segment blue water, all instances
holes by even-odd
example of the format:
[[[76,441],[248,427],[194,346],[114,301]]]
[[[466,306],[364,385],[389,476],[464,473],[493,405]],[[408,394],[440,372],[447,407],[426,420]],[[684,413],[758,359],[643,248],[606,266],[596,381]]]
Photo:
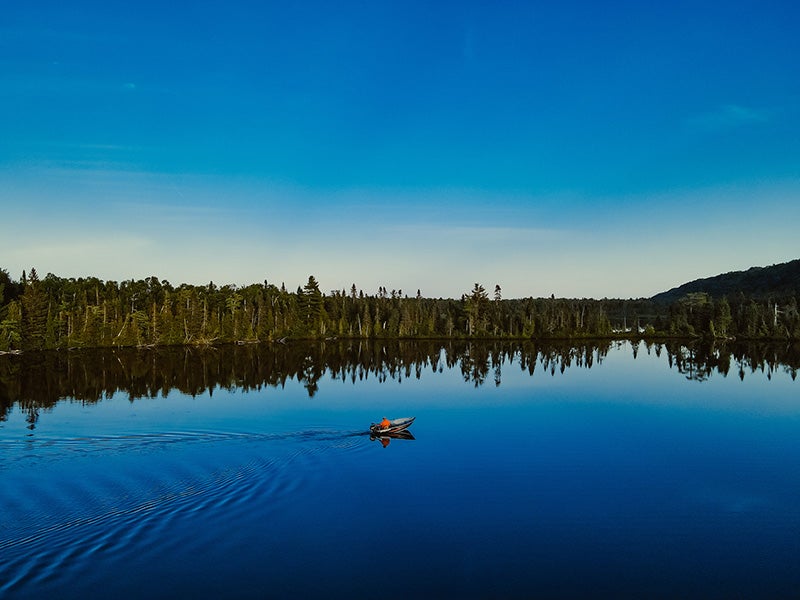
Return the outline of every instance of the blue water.
[[[193,397],[179,392],[133,400],[120,391],[94,404],[64,399],[42,412],[31,430],[24,410],[16,406],[0,426],[0,594],[4,598],[211,598],[362,597],[375,594],[391,598],[666,597],[670,598],[793,597],[800,589],[800,386],[786,372],[713,375],[700,382],[668,366],[667,356],[640,351],[635,359],[628,343],[618,345],[590,369],[577,366],[551,370],[539,361],[532,375],[512,358],[501,362],[502,382],[496,387],[492,370],[482,385],[464,379],[460,366],[422,369],[420,375],[346,380],[322,377],[312,398],[303,383],[291,378],[284,387],[214,389]],[[412,440],[393,439],[386,448],[365,434],[368,423],[384,417],[416,416]]]

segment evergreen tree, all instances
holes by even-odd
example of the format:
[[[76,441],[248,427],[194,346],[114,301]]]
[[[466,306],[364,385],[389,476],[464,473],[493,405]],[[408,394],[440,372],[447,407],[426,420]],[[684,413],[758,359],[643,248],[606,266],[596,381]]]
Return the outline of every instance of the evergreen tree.
[[[731,308],[728,302],[727,298],[723,297],[722,299],[715,303],[713,325],[716,336],[723,337],[727,337],[729,328],[732,322]]]
[[[8,306],[4,316],[0,321],[0,351],[18,350],[22,348],[22,311],[18,301],[11,301]]]
[[[470,295],[465,298],[465,305],[468,317],[468,324],[467,331],[470,336],[484,331],[485,327],[485,319],[488,306],[488,295],[483,286],[476,282]]]
[[[323,297],[318,284],[313,275],[310,275],[307,282],[300,293],[298,293],[300,308],[302,312],[301,317],[305,332],[315,334],[319,332],[319,322],[322,309]]]
[[[26,282],[23,294],[21,298],[22,316],[22,342],[25,349],[39,350],[44,348],[47,324],[48,298],[41,286],[36,269],[32,268]]]

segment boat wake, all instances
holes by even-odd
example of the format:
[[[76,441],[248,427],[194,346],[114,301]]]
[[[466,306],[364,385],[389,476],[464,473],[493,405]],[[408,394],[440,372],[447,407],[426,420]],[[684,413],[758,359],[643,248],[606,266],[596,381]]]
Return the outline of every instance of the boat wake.
[[[220,527],[208,527],[198,533],[189,533],[198,521],[245,522],[256,505],[263,520],[281,514],[305,487],[313,486],[315,473],[329,472],[342,453],[369,451],[365,432],[312,429],[285,433],[265,433],[190,431],[65,438],[40,438],[27,444],[25,451],[3,453],[13,459],[2,468],[4,480],[0,490],[0,557],[0,594],[56,591],[65,584],[65,573],[91,583],[95,562],[116,563],[123,570],[125,561],[143,561],[157,550],[156,557],[168,552],[170,544],[182,544],[175,552],[186,553],[187,538],[201,551],[206,546],[226,542],[213,538],[220,535]]]

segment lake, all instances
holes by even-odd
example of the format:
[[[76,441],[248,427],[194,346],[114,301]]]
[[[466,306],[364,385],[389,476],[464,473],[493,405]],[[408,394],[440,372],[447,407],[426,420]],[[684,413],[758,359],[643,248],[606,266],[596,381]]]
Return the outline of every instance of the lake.
[[[622,342],[573,345],[443,342],[330,342],[218,347],[55,352],[0,357],[0,598],[346,597],[491,598],[631,597],[668,598],[791,597],[800,589],[800,356],[797,346],[705,347],[683,343],[653,344]],[[370,439],[368,425],[384,417],[416,416],[411,439]]]

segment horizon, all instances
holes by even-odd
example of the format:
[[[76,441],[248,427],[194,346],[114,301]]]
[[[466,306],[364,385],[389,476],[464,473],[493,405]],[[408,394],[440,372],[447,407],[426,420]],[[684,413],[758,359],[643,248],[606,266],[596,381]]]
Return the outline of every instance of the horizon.
[[[185,285],[200,287],[212,285],[219,289],[227,286],[231,286],[240,289],[253,285],[273,285],[279,289],[285,288],[288,293],[295,293],[308,282],[308,277],[296,286],[288,285],[283,280],[280,285],[273,281],[238,283],[209,281],[205,282],[170,281],[155,274],[137,279],[102,278],[91,275],[72,277],[65,277],[56,273],[47,273],[42,276],[33,264],[30,269],[23,269],[21,276],[15,279],[9,272],[10,279],[19,284],[25,277],[29,277],[32,270],[36,269],[37,277],[40,281],[49,275],[65,279],[86,280],[94,277],[105,283],[112,282],[118,285],[128,281],[145,280],[156,277],[162,285],[166,283],[175,288]],[[584,296],[580,297],[572,297],[556,296],[559,300],[594,300],[598,301],[609,300],[650,300],[656,296],[695,282],[737,273],[742,273],[755,269],[764,269],[783,265],[800,260],[796,258],[783,263],[777,263],[770,265],[755,265],[740,271],[731,271],[677,284],[647,297],[642,296],[636,297],[613,296],[599,297]],[[323,296],[331,296],[341,292],[345,295],[349,295],[353,286],[366,297],[374,297],[379,294],[379,290],[363,290],[353,283],[348,286],[344,286],[340,288],[320,289]],[[473,288],[469,288],[459,296],[427,296],[420,291],[422,298],[437,300],[459,300],[471,292]],[[409,299],[416,297],[416,292],[409,293],[405,290],[379,286],[387,289],[388,294],[396,292]],[[474,281],[471,286],[478,285],[483,286],[489,298],[493,297],[496,286]],[[523,300],[528,298],[541,299],[547,296],[520,296],[508,297],[503,294],[501,289],[502,300]],[[0,271],[8,271],[1,264]],[[309,277],[313,276],[318,283],[317,276],[312,273]]]
[[[458,298],[478,281],[490,292],[499,284],[504,298],[647,298],[694,280],[792,261],[800,254],[795,225],[800,221],[800,40],[793,31],[800,7],[790,2],[679,3],[665,7],[573,1],[557,5],[524,3],[495,8],[481,2],[424,4],[300,2],[292,5],[235,1],[223,9],[183,2],[122,4],[83,0],[68,5],[47,1],[8,7],[0,31],[0,208],[0,264],[16,280],[33,266],[41,275],[121,281],[151,277],[195,285],[282,282],[292,291],[312,273],[325,293],[353,285],[371,295],[381,286],[431,298]]]

